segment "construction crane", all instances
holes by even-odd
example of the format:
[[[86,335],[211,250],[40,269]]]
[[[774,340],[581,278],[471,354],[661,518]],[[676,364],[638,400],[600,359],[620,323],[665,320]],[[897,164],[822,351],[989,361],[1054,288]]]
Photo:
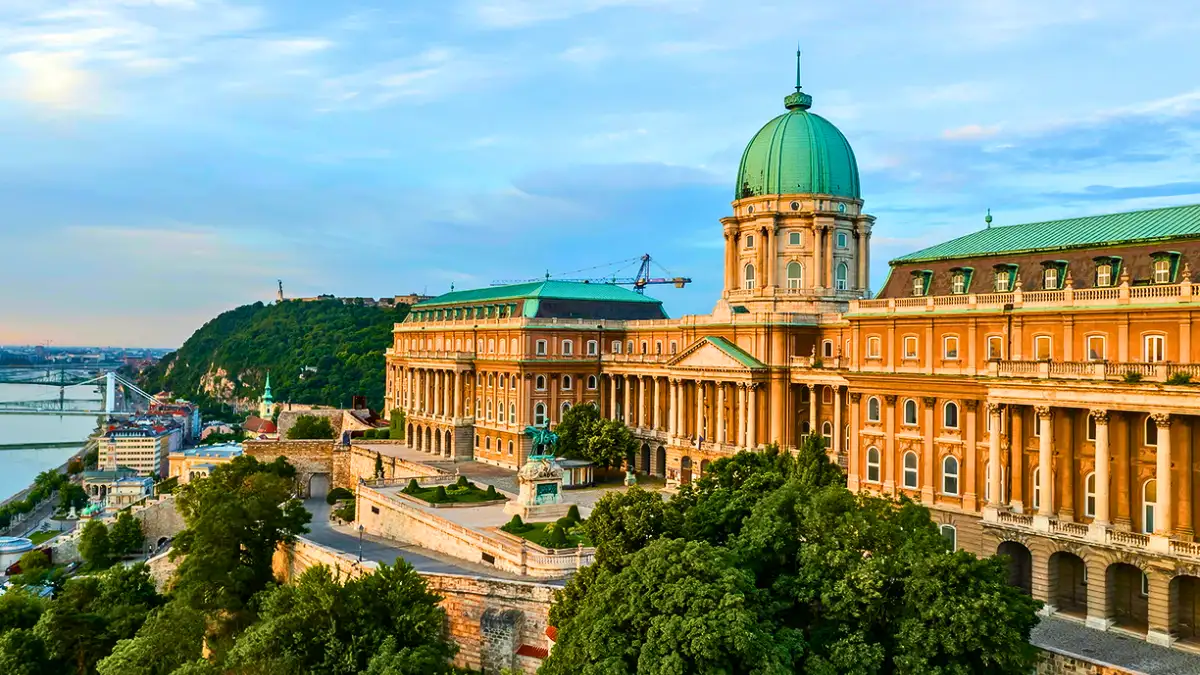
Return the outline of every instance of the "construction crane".
[[[651,255],[647,253],[642,256],[552,276],[548,270],[543,279],[499,280],[490,283],[494,286],[533,282],[545,280],[554,280],[581,283],[589,283],[632,286],[634,291],[643,295],[647,285],[673,285],[677,288],[683,288],[693,280],[689,277],[675,276],[652,259]],[[618,268],[611,276],[584,278],[567,278],[566,275],[572,275],[603,268]],[[625,269],[631,269],[631,265],[636,263],[638,267],[632,276],[622,276],[621,271]],[[651,276],[652,264],[667,276]]]

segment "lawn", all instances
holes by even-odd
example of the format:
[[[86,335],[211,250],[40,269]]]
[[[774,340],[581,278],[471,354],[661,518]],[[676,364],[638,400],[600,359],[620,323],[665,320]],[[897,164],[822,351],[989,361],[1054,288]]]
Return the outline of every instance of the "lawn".
[[[531,542],[547,548],[555,548],[547,544],[547,538],[546,527],[554,523],[544,522],[542,523],[526,523],[526,529],[518,533],[512,533],[525,539]],[[584,546],[591,546],[590,542],[582,532],[580,528],[577,527],[568,535],[566,545],[558,548],[574,548],[581,544]]]
[[[57,531],[38,531],[28,537],[35,547],[54,537],[60,533]]]
[[[432,504],[469,503],[480,503],[504,500],[503,496],[495,493],[491,494],[484,490],[479,488],[473,483],[469,483],[465,486],[451,485],[445,486],[445,498],[438,499],[438,486],[423,488],[419,487],[414,490],[406,488],[403,492],[410,496]]]

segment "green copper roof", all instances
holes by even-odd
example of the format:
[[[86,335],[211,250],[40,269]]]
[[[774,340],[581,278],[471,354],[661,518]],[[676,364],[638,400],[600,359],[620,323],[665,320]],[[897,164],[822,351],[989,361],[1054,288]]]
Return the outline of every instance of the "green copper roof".
[[[762,195],[815,193],[858,199],[860,195],[859,173],[853,150],[843,134],[831,123],[808,110],[813,99],[797,85],[796,91],[784,99],[788,112],[775,118],[762,127],[746,147],[740,163],[735,191],[735,199]]]
[[[266,376],[266,378],[264,390],[263,401],[267,403],[272,403],[273,399],[270,382],[270,372],[268,369]]]
[[[1140,242],[1200,235],[1200,204],[1147,210],[996,227],[982,230],[894,259],[892,263],[898,263],[982,256],[1006,253],[1020,253],[1121,244],[1136,240]]]
[[[715,336],[707,336],[702,339],[713,345],[729,356],[745,366],[752,369],[765,368],[766,365],[723,337]]]
[[[661,304],[658,300],[637,293],[629,289],[612,284],[571,282],[565,281],[548,280],[451,292],[414,305],[413,309],[426,309],[443,305],[485,302],[520,299],[556,299]]]

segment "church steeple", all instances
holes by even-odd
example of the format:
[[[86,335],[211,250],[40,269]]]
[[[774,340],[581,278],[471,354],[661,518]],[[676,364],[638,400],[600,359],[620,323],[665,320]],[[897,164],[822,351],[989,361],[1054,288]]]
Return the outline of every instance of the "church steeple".
[[[271,419],[274,413],[275,406],[271,389],[270,378],[270,373],[268,370],[267,374],[262,398],[260,404],[259,416],[265,419]]]
[[[271,389],[270,378],[270,373],[268,369],[266,379],[263,396],[263,401],[268,404],[273,403],[273,398]]]

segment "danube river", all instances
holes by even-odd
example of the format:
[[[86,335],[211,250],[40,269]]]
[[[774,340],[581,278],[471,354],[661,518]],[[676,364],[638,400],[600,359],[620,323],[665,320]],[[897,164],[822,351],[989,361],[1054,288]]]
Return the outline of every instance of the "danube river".
[[[0,414],[0,445],[77,442],[77,446],[57,448],[29,448],[0,450],[0,502],[28,486],[36,475],[42,471],[58,467],[86,444],[87,439],[97,425],[97,418],[85,416],[68,416]],[[59,388],[51,386],[0,384],[0,401],[53,399],[59,397]],[[100,400],[99,391],[94,386],[67,388],[66,398],[77,399],[93,398]]]

